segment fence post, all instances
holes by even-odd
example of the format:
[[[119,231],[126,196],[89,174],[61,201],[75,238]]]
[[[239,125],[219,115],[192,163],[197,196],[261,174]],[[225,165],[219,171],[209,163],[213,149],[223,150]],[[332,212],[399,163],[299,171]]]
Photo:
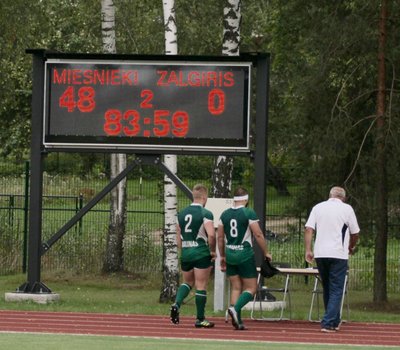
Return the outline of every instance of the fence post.
[[[80,193],[79,196],[79,204],[78,211],[80,211],[83,207],[83,200],[84,198],[82,193]],[[79,234],[82,234],[82,229],[83,219],[81,218],[78,223],[79,230]]]
[[[8,223],[12,231],[13,228],[14,214],[15,196],[12,194],[9,195],[9,200],[8,217]]]
[[[27,246],[28,228],[29,206],[29,187],[30,167],[30,163],[29,161],[25,161],[25,175],[24,198],[24,205],[23,209],[24,213],[23,230],[23,256],[22,269],[23,273],[26,273],[27,267]]]

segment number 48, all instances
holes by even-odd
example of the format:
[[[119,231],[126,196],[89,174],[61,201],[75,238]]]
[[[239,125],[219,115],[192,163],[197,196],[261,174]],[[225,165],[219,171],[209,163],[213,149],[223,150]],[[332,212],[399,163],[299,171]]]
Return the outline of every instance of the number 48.
[[[73,112],[77,107],[80,112],[90,112],[94,110],[95,106],[95,102],[94,98],[96,93],[92,87],[82,87],[78,89],[77,96],[77,102],[76,99],[76,95],[74,86],[69,86],[59,98],[59,107],[63,108],[67,108],[67,112]]]

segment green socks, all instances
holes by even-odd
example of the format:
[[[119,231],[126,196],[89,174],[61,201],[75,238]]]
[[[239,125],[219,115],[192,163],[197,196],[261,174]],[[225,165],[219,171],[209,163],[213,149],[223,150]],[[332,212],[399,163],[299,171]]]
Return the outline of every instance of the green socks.
[[[244,291],[240,296],[237,301],[234,307],[237,313],[238,317],[239,323],[242,323],[241,316],[241,309],[249,302],[253,300],[253,295],[250,293],[246,291]]]
[[[175,303],[179,308],[183,302],[183,301],[189,294],[191,290],[191,286],[185,283],[182,283],[178,289],[176,297]]]
[[[195,298],[195,302],[197,311],[197,319],[201,321],[205,319],[205,307],[207,299],[207,291],[205,290],[196,290]],[[186,283],[182,283],[178,289],[175,301],[175,304],[180,308],[184,300],[189,294],[191,290],[191,287],[187,284]]]
[[[204,320],[205,318],[205,307],[207,299],[207,291],[205,290],[196,290],[195,299],[196,306],[197,312],[197,319],[200,320]]]

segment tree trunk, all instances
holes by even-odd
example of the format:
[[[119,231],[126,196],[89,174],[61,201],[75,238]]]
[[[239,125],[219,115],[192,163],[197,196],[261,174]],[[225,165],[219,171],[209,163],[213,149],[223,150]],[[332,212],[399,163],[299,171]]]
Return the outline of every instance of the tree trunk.
[[[104,273],[115,272],[119,272],[124,270],[123,257],[123,242],[125,234],[126,226],[126,179],[124,179],[111,191],[110,214],[110,220],[107,238],[107,245],[102,270]],[[112,154],[110,161],[110,174],[111,179],[115,178],[118,174],[126,168],[126,155],[122,154]]]
[[[176,185],[166,176],[164,176],[164,200],[165,222],[163,241],[163,276],[162,287],[159,300],[162,302],[169,302],[174,300],[176,295],[179,283],[178,249],[176,239],[177,194]],[[163,0],[163,7],[165,30],[165,53],[169,55],[177,55],[177,32],[175,14],[174,0]],[[164,164],[175,174],[177,170],[177,159],[176,155],[164,155]]]
[[[387,176],[386,144],[385,140],[387,132],[386,129],[386,122],[385,118],[386,106],[385,100],[386,96],[385,92],[386,88],[385,79],[385,55],[386,33],[387,9],[387,0],[382,0],[379,27],[378,75],[377,113],[377,131],[376,148],[377,152],[376,165],[377,176],[376,215],[376,228],[377,230],[375,244],[374,269],[374,293],[373,298],[374,302],[387,302],[387,252],[388,230],[388,199]]]
[[[279,195],[282,196],[289,196],[290,194],[285,182],[285,181],[281,173],[278,168],[274,167],[272,163],[270,161],[268,157],[267,159],[267,173],[268,179],[269,179]]]
[[[222,54],[228,56],[239,56],[241,16],[241,0],[227,0],[224,7],[223,32],[223,43]],[[233,157],[219,156],[215,159],[212,177],[212,181],[211,196],[219,198],[225,198],[231,196],[233,163]]]
[[[217,198],[227,198],[231,196],[232,177],[233,163],[233,157],[219,156],[215,158],[212,176],[212,183],[211,196]]]
[[[118,272],[123,270],[123,243],[126,226],[126,179],[123,179],[111,192],[110,215],[110,220],[107,238],[105,257],[103,263],[102,271],[106,273],[111,272]],[[103,46],[104,53],[116,53],[115,24],[115,8],[113,0],[101,0],[101,7],[102,32]],[[126,166],[126,154],[112,154],[110,160],[110,176],[111,180],[117,176]]]

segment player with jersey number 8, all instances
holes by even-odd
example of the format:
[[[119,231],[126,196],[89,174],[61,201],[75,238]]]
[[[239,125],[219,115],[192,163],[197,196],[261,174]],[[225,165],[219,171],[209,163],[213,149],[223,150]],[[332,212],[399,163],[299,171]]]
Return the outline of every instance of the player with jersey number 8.
[[[217,235],[218,248],[221,256],[221,270],[226,272],[231,284],[231,291],[230,304],[228,311],[235,329],[240,330],[245,330],[241,317],[241,310],[251,299],[252,301],[257,288],[257,274],[255,258],[253,247],[253,235],[263,254],[267,259],[272,260],[271,256],[267,251],[267,247],[263,232],[260,227],[258,217],[254,210],[247,207],[249,198],[248,191],[241,186],[234,191],[234,202],[233,207],[226,210],[222,213],[219,221]]]

